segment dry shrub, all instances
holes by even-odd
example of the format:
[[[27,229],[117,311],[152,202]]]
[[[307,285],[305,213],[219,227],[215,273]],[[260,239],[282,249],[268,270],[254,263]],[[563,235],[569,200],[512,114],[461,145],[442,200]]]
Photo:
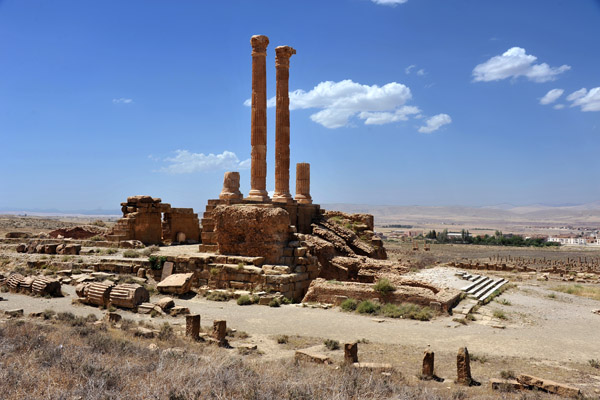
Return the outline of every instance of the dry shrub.
[[[118,330],[102,331],[93,326],[72,327],[64,316],[65,324],[47,324],[24,321],[9,321],[0,327],[0,353],[3,357],[0,372],[0,391],[3,399],[11,400],[16,399],[80,398],[91,399],[253,399],[261,400],[280,399],[330,399],[334,400],[359,399],[441,399],[436,390],[424,387],[409,387],[401,375],[396,373],[386,377],[378,373],[346,367],[336,369],[329,366],[297,363],[292,360],[267,361],[254,358],[247,358],[225,349],[188,342],[183,344],[185,351],[176,356],[173,352],[147,350],[148,341],[136,339],[129,333]]]

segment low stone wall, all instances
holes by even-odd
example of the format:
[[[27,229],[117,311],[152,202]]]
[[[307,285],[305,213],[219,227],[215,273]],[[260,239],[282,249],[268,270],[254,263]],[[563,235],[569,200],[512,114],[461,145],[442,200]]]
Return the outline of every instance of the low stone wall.
[[[302,302],[317,302],[334,304],[338,305],[347,298],[352,298],[360,301],[365,300],[373,300],[395,304],[406,303],[411,303],[434,308],[439,308],[447,312],[453,308],[460,300],[461,291],[453,289],[443,289],[435,287],[419,281],[407,281],[400,283],[395,282],[396,291],[384,297],[373,289],[373,284],[353,282],[339,282],[329,281],[319,278],[312,282],[306,295]]]
[[[228,289],[257,290],[279,292],[285,297],[296,300],[301,300],[313,279],[317,277],[319,272],[316,258],[310,255],[306,255],[307,264],[293,267],[286,265],[276,265],[264,264],[264,257],[232,256],[209,254],[194,256],[187,256],[167,257],[167,261],[173,262],[173,273],[183,273],[194,272],[192,287],[206,286],[211,288]]]

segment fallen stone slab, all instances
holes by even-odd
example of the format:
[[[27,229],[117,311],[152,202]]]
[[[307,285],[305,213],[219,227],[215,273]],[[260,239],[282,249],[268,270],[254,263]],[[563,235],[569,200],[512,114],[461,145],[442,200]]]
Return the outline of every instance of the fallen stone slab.
[[[523,374],[516,378],[518,382],[524,385],[531,386],[540,389],[549,393],[556,394],[561,396],[566,397],[576,398],[581,395],[581,390],[577,388],[545,379],[536,377],[529,375]]]
[[[354,363],[351,365],[355,368],[362,369],[366,369],[376,371],[391,371],[393,370],[393,366],[391,364],[387,363],[373,363],[365,362],[367,363],[360,362],[358,363]]]
[[[504,391],[509,390],[523,390],[528,389],[528,387],[518,382],[517,380],[511,379],[506,380],[502,379],[491,378],[489,381],[491,389],[496,390],[500,390]]]
[[[175,305],[173,298],[169,297],[165,297],[160,299],[155,303],[155,304],[163,310],[167,310],[174,307]]]
[[[10,317],[20,317],[24,315],[24,313],[23,309],[12,309],[14,310],[9,310],[5,311],[5,314]]]
[[[191,288],[193,273],[186,273],[182,274],[173,274],[169,276],[164,280],[157,284],[157,288],[159,292],[164,293],[184,294],[189,292]]]
[[[327,356],[323,354],[310,352],[303,350],[297,350],[295,353],[295,358],[297,361],[317,363],[318,364],[332,364],[331,359]]]
[[[169,314],[172,316],[185,315],[189,314],[190,312],[189,308],[181,306],[174,306],[176,307],[172,307],[169,311]]]
[[[141,327],[138,327],[135,332],[134,335],[138,337],[147,338],[153,338],[154,336],[154,331],[150,329]]]

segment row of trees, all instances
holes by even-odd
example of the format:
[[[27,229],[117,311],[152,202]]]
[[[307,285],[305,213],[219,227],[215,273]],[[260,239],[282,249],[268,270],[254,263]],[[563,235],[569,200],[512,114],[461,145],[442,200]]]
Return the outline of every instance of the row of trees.
[[[455,235],[449,236],[447,228],[441,232],[437,232],[434,230],[429,231],[425,237],[425,238],[434,240],[438,243],[450,243],[473,244],[487,245],[510,246],[517,246],[521,247],[528,246],[540,247],[553,246],[560,246],[560,244],[556,242],[548,242],[544,239],[540,238],[527,238],[517,235],[512,235],[506,236],[500,231],[496,231],[494,235],[474,236],[476,237],[471,236],[468,230],[462,229],[460,236]]]

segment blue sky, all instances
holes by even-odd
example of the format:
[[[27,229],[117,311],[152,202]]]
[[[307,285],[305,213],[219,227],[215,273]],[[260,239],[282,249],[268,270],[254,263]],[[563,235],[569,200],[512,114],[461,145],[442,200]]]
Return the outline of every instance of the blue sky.
[[[275,96],[275,46],[290,45],[298,51],[291,59],[291,191],[295,186],[295,162],[311,162],[312,195],[315,202],[417,205],[462,205],[587,203],[600,200],[598,161],[600,143],[600,0],[424,0],[180,1],[34,1],[0,0],[0,169],[0,208],[115,209],[129,195],[150,194],[176,206],[202,208],[208,199],[219,195],[225,170],[240,170],[243,194],[249,191],[250,122],[251,66],[250,36],[262,33],[270,38],[267,59],[268,98]],[[268,190],[274,189],[275,108],[268,110]]]

